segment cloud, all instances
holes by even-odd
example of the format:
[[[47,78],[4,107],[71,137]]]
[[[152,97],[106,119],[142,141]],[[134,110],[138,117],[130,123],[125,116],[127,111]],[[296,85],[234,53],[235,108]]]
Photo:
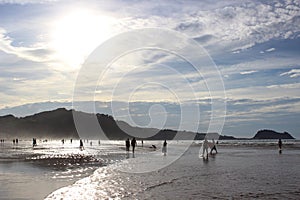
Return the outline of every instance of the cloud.
[[[149,3],[141,1],[129,5],[125,5],[119,10],[119,14],[127,17],[122,20],[122,26],[131,28],[156,27],[161,27],[173,29],[181,32],[199,41],[198,42],[211,50],[218,51],[223,51],[226,49],[232,51],[247,49],[257,44],[276,39],[292,39],[298,37],[300,28],[300,23],[299,4],[295,1],[272,2],[256,1],[247,1],[241,4],[237,2],[227,1],[218,2],[194,1],[187,1],[183,6],[180,2],[172,3]]]
[[[238,88],[226,89],[226,94],[228,98],[237,99],[244,99],[249,98],[259,100],[265,100],[277,98],[282,97],[290,97],[299,98],[300,83],[295,83],[293,84],[285,84],[271,85],[269,86],[265,84],[266,85],[255,86],[251,86],[245,87],[247,86],[242,86]]]
[[[258,72],[256,70],[253,70],[249,71],[244,71],[240,72],[241,75],[245,75],[252,74]]]
[[[284,76],[288,75],[289,77],[294,78],[300,77],[300,69],[293,69],[287,72],[281,73],[280,76]]]
[[[265,51],[267,52],[271,52],[277,50],[274,48],[270,48]]]
[[[253,59],[249,59],[243,58],[250,56],[252,52],[247,53],[249,54],[242,55],[245,57],[239,58],[234,57],[230,56],[226,56],[226,54],[219,62],[218,66],[222,73],[223,74],[230,75],[235,74],[240,72],[257,71],[264,71],[262,70],[268,71],[275,70],[273,71],[281,70],[285,70],[289,67],[286,66],[297,66],[300,62],[300,57],[289,55],[282,57],[280,55],[275,57],[276,56],[266,56],[259,58],[260,57]],[[291,73],[296,73],[297,69],[293,69],[295,70]],[[273,77],[272,76],[273,80],[277,80]],[[288,74],[284,74],[280,76],[287,75]]]
[[[294,99],[299,98],[300,85],[294,81],[300,76],[298,66],[300,62],[298,45],[300,33],[300,10],[299,1],[245,1],[241,3],[237,1],[176,1],[171,3],[166,1],[136,1],[132,2],[119,0],[104,2],[94,0],[78,2],[70,5],[68,1],[0,0],[0,68],[1,72],[0,77],[1,90],[0,107],[39,101],[58,101],[71,99],[76,76],[77,69],[67,73],[63,70],[58,70],[65,67],[63,61],[58,61],[52,56],[57,55],[49,46],[51,38],[51,21],[58,21],[75,8],[84,8],[96,15],[111,16],[117,20],[111,30],[111,34],[119,33],[133,29],[155,27],[176,30],[188,37],[192,38],[205,48],[217,64],[226,87],[227,96],[230,100],[228,104],[228,127],[240,126],[252,130],[250,126],[259,127],[266,118],[274,125],[283,117],[290,119],[292,117],[299,121],[298,102],[279,100],[283,97]],[[108,101],[115,84],[120,80],[118,87],[118,100],[131,93],[132,88],[137,89],[140,95],[133,96],[134,101],[144,101],[145,105],[140,105],[132,110],[136,116],[135,120],[143,119],[148,120],[147,109],[154,100],[166,101],[166,99],[175,102],[171,93],[153,82],[160,82],[182,95],[184,100],[192,102],[200,96],[199,104],[206,113],[210,104],[210,98],[220,96],[222,91],[216,91],[214,96],[208,92],[205,81],[218,83],[215,71],[206,66],[207,62],[203,62],[203,77],[191,70],[189,65],[178,58],[160,53],[147,51],[143,53],[129,55],[113,63],[110,68],[104,83],[97,90],[95,98]],[[96,87],[90,85],[90,74],[97,74],[99,68],[95,67],[93,71],[87,72],[86,82],[82,84],[82,93],[94,92]],[[192,99],[189,91],[185,80],[195,89],[196,98]],[[162,38],[166,47],[177,42],[171,38]],[[197,58],[198,54],[194,51],[185,49],[185,53]],[[171,115],[176,117],[178,109],[171,107],[174,111]],[[166,70],[161,66],[169,66],[171,70]],[[108,112],[107,108],[99,106],[103,110]],[[119,109],[125,109],[123,103]],[[135,88],[144,83],[143,87]],[[184,48],[184,43],[178,46]],[[141,125],[146,122],[138,121]],[[69,55],[72,60],[74,55]],[[202,123],[207,123],[207,118]],[[96,46],[97,42],[91,42]],[[74,43],[74,47],[80,43]],[[192,120],[191,123],[198,123]],[[24,6],[20,4],[29,4]]]
[[[12,45],[13,41],[7,34],[6,30],[0,27],[0,50],[3,51],[8,54],[12,54],[24,59],[33,61],[38,62],[43,62],[48,61],[50,60],[52,51],[48,49],[43,47],[43,45],[28,47],[16,47]]]
[[[43,3],[50,2],[54,2],[59,0],[0,0],[0,4],[22,4],[20,5],[29,4]]]

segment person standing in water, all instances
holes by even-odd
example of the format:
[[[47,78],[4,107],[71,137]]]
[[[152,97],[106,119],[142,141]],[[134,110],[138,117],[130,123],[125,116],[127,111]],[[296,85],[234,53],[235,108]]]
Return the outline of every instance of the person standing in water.
[[[279,139],[278,144],[279,149],[279,153],[282,153],[282,143],[281,139]]]
[[[131,141],[131,143],[133,154],[134,154],[136,143],[136,139],[134,137]]]
[[[33,138],[33,147],[37,146],[36,138]]]
[[[130,145],[130,141],[128,137],[125,143],[127,153],[128,151],[129,153]]]
[[[210,153],[211,155],[212,153],[212,151],[215,150],[217,152],[215,153],[219,153],[217,151],[216,144],[214,139],[212,139],[212,147]]]
[[[167,144],[166,139],[163,144],[162,152],[164,155],[165,156],[166,156],[167,150]]]
[[[84,148],[82,139],[80,139],[80,150],[83,150]]]
[[[208,145],[209,147],[207,139],[205,138],[202,145],[203,151],[203,155],[202,153],[203,157],[204,158],[208,159]],[[206,151],[206,156],[205,154]]]

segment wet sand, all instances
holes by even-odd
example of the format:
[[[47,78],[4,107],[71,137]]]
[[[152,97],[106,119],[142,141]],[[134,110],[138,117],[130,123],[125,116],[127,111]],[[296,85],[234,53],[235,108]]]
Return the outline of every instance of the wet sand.
[[[17,145],[13,145],[9,143],[1,144],[0,149],[0,199],[29,199],[38,200],[43,199],[48,195],[59,188],[73,184],[74,182],[90,175],[98,168],[123,159],[123,151],[113,145],[109,145],[105,144],[92,146],[86,144],[86,150],[80,151],[75,140],[73,144],[69,143],[62,145],[60,141],[56,141],[45,143],[41,143],[36,147],[32,149],[31,141],[22,141]]]
[[[42,148],[34,150],[24,148],[20,145],[17,149],[2,150],[0,162],[0,199],[42,199],[47,196],[51,199],[146,199],[251,199],[255,198],[264,199],[297,199],[300,194],[300,169],[300,151],[299,144],[285,144],[282,154],[278,153],[277,143],[252,143],[246,144],[242,142],[225,143],[218,146],[219,153],[215,155],[210,155],[208,160],[203,160],[199,155],[201,144],[197,141],[186,151],[184,155],[170,165],[158,170],[154,170],[148,173],[126,173],[123,169],[128,168],[136,169],[142,163],[146,163],[149,169],[155,169],[156,164],[147,153],[152,152],[163,161],[170,159],[174,156],[174,152],[179,151],[181,143],[176,141],[168,143],[167,157],[161,154],[161,141],[154,144],[159,148],[155,151],[150,148],[152,142],[145,142],[144,147],[138,147],[134,158],[131,152],[127,154],[124,149],[124,141],[113,144],[89,147],[89,151],[78,154],[78,147],[74,148],[70,145],[66,145],[62,148],[60,143],[49,144],[50,148]]]
[[[208,160],[199,159],[200,145],[193,145],[181,158],[169,166],[157,171],[137,174],[118,171],[118,167],[122,168],[122,164],[115,167],[109,166],[99,169],[91,176],[81,180],[70,186],[60,189],[48,196],[48,199],[58,199],[67,197],[71,199],[106,199],[110,198],[133,199],[252,199],[256,198],[263,199],[298,199],[300,192],[300,172],[299,168],[300,164],[300,151],[297,149],[284,149],[282,154],[279,154],[277,148],[236,147],[232,146],[220,147],[217,155],[210,156]],[[145,159],[138,156],[126,161],[139,163],[138,162]],[[149,165],[155,165],[149,158]],[[167,156],[172,156],[170,152]]]

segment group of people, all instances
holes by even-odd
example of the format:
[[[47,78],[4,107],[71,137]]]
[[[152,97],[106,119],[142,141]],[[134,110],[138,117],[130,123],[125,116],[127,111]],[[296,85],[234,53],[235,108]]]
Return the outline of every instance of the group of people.
[[[135,152],[135,148],[137,144],[137,142],[135,138],[133,138],[130,142],[130,140],[128,137],[126,141],[125,140],[126,151],[129,152],[130,150],[130,145],[132,148],[133,155]],[[162,152],[165,156],[167,152],[167,142],[168,141],[164,140],[162,150]],[[154,145],[151,146],[156,149],[156,146]],[[141,142],[143,148],[143,139]]]
[[[13,144],[18,144],[19,141],[18,138],[17,139],[13,139]]]
[[[80,139],[80,146],[79,146],[82,151],[84,149],[83,144],[85,142],[89,142],[88,138],[87,140],[84,140]],[[90,142],[90,146],[93,146],[93,142],[91,140]],[[100,139],[99,141],[98,139],[98,145],[102,144],[101,143]],[[71,138],[71,142],[72,144],[72,140]]]
[[[209,155],[208,149],[210,146],[210,154],[214,154],[213,153],[214,150],[217,154],[218,153],[217,150],[215,141],[216,140],[212,139],[211,147],[209,144],[208,140],[206,139],[208,138],[205,138],[202,145],[203,152],[202,154],[204,159],[208,159],[208,153]]]
[[[132,151],[134,154],[135,148],[137,143],[135,138],[132,139],[130,143],[130,141],[129,138],[128,138],[125,143],[126,147],[126,151],[129,152],[130,148],[131,145],[132,147]]]

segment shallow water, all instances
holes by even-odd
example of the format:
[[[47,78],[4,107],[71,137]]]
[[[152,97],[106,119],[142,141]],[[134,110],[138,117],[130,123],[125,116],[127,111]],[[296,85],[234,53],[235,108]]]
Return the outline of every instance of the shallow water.
[[[81,151],[79,148],[79,141],[73,140],[74,142],[66,141],[63,145],[61,141],[50,141],[46,142],[38,141],[38,146],[32,148],[32,141],[19,141],[18,145],[14,145],[10,142],[5,142],[4,144],[0,144],[0,199],[42,199],[49,194],[57,189],[74,183],[74,182],[90,175],[97,169],[102,166],[105,166],[123,159],[125,158],[123,151],[119,146],[117,142],[110,144],[113,142],[101,142],[100,146],[97,141],[92,141],[94,145],[90,146],[90,141],[85,143],[85,150]]]
[[[93,175],[78,181],[74,184],[56,191],[47,197],[50,199],[107,199],[111,198],[116,199],[202,199],[206,198],[211,199],[251,199],[255,198],[264,199],[298,199],[300,192],[300,172],[299,168],[300,164],[300,150],[297,148],[292,148],[284,149],[282,154],[279,154],[276,145],[267,145],[274,147],[272,148],[257,148],[255,144],[254,147],[244,147],[241,145],[237,148],[229,145],[219,146],[219,154],[210,156],[208,160],[199,159],[200,144],[193,144],[180,159],[165,168],[147,173],[126,173],[122,172],[124,168],[128,168],[128,163],[132,169],[142,162],[146,162],[155,169],[154,157],[148,157],[145,160],[145,155],[139,155],[133,158],[96,170]],[[165,157],[158,152],[162,160],[172,157],[172,152],[179,148],[181,143],[170,143],[168,150],[169,154]]]
[[[79,150],[79,142],[75,141],[71,144],[68,140],[64,145],[59,141],[40,142],[36,148],[32,148],[31,141],[20,141],[17,146],[9,143],[0,144],[0,199],[42,199],[48,195],[47,199],[181,199],[185,198],[190,199],[251,199],[255,198],[264,199],[297,199],[300,194],[300,147],[299,141],[284,141],[284,148],[282,154],[278,154],[277,141],[220,141],[217,155],[210,155],[208,161],[198,157],[202,142],[180,141],[169,141],[167,155],[163,156],[161,152],[162,141],[144,141],[144,147],[138,146],[134,157],[132,153],[127,154],[124,149],[124,141],[105,141],[98,145],[98,141],[93,141],[92,147],[87,141],[84,152]],[[149,173],[128,173],[128,171],[143,172],[143,170]],[[157,146],[157,150],[150,148],[153,144]],[[185,151],[184,155],[177,159],[179,154]],[[184,149],[191,144],[190,148]]]

